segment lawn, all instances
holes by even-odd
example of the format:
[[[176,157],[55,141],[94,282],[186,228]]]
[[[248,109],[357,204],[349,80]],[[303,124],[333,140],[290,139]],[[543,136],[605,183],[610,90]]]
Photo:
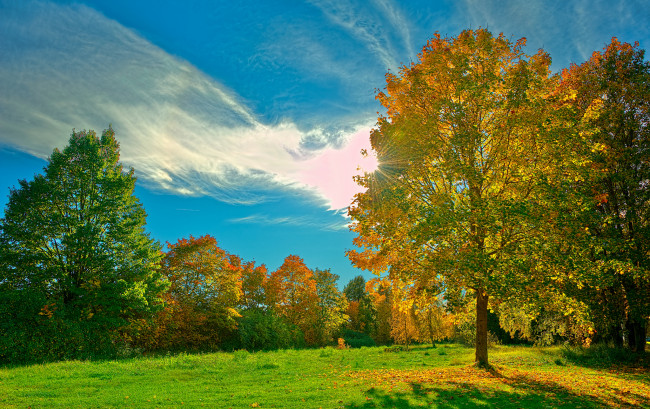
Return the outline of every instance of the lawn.
[[[181,407],[236,408],[414,408],[420,407],[447,408],[481,407],[486,408],[559,408],[650,407],[650,371],[639,365],[618,365],[603,358],[586,359],[578,353],[569,353],[561,348],[495,347],[489,351],[493,370],[487,371],[472,367],[473,349],[454,344],[441,344],[436,348],[417,346],[410,351],[398,351],[382,347],[339,350],[331,348],[250,353],[245,352],[148,357],[111,361],[85,362],[76,361],[39,365],[0,368],[0,408],[177,408]]]

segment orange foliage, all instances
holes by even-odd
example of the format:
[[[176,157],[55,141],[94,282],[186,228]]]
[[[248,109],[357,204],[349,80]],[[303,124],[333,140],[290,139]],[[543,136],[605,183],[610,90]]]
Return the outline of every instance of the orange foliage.
[[[237,326],[235,320],[239,315],[236,309],[241,293],[241,260],[236,256],[230,255],[217,246],[217,241],[212,237],[207,235],[197,238],[181,239],[175,244],[168,243],[169,249],[163,261],[163,271],[170,283],[169,291],[165,295],[166,306],[157,318],[157,328],[152,335],[159,338],[148,342],[159,348],[187,347],[191,348],[214,347]]]
[[[359,318],[359,301],[349,301],[346,313],[349,318],[348,328],[355,330],[362,330],[361,325]]]
[[[267,269],[265,265],[255,266],[255,262],[247,262],[242,267],[241,274],[242,280],[241,284],[242,294],[240,301],[240,305],[242,309],[260,309],[264,308],[266,300],[264,290],[268,278],[267,275]]]
[[[306,343],[313,345],[318,342],[318,332],[316,326],[319,316],[319,310],[317,290],[313,272],[306,266],[301,258],[294,255],[286,257],[282,266],[271,274],[265,285],[267,305],[281,315],[285,316],[290,322],[299,327],[304,334]]]

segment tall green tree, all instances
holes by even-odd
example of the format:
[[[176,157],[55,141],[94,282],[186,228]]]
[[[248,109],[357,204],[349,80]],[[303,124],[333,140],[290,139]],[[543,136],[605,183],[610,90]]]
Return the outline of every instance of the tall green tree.
[[[350,280],[344,288],[343,292],[348,301],[348,309],[347,314],[349,318],[348,328],[355,331],[362,332],[369,335],[372,333],[375,320],[375,313],[371,299],[366,289],[366,282],[363,276],[359,275]]]
[[[568,95],[567,104],[574,108],[578,133],[576,137],[587,145],[583,159],[590,172],[585,179],[574,185],[583,194],[585,206],[592,217],[576,221],[575,226],[586,233],[585,247],[587,258],[593,263],[592,268],[580,276],[582,285],[572,293],[590,305],[594,321],[601,336],[614,339],[618,344],[622,343],[623,335],[627,336],[629,346],[640,351],[645,349],[648,320],[650,316],[650,198],[650,79],[650,63],[644,60],[644,51],[636,44],[621,43],[615,37],[602,51],[594,52],[590,59],[563,72],[561,91]]]
[[[481,366],[488,364],[487,339],[487,315],[489,298],[514,291],[524,292],[533,279],[522,246],[541,225],[533,221],[543,216],[535,180],[546,165],[540,146],[545,115],[548,110],[545,98],[549,86],[550,58],[543,50],[530,57],[523,52],[525,39],[513,43],[502,35],[495,37],[486,29],[464,31],[456,38],[444,38],[438,34],[426,44],[416,62],[386,75],[386,89],[376,95],[386,110],[371,134],[371,143],[379,162],[379,170],[360,179],[367,192],[358,195],[350,210],[356,232],[367,239],[364,253],[349,252],[352,261],[379,256],[385,260],[413,259],[397,263],[406,266],[421,265],[416,269],[390,265],[391,273],[402,276],[404,280],[443,281],[446,287],[466,290],[475,295],[477,316],[476,363]]]
[[[350,280],[345,286],[343,291],[348,301],[355,301],[359,302],[363,299],[368,297],[365,286],[366,286],[366,281],[362,275],[358,275]]]
[[[67,148],[54,150],[42,175],[36,175],[32,181],[20,180],[18,188],[11,189],[4,218],[0,220],[0,292],[2,300],[0,315],[0,357],[11,360],[24,358],[53,359],[109,353],[121,340],[128,341],[130,323],[149,318],[160,303],[159,295],[166,285],[158,270],[162,249],[145,231],[146,211],[133,193],[136,181],[133,169],[125,171],[119,161],[119,145],[110,127],[99,137],[92,131],[72,132]]]
[[[346,312],[348,305],[347,299],[337,288],[338,275],[332,273],[329,269],[326,270],[314,269],[314,279],[316,282],[316,289],[318,300],[318,322],[317,326],[320,345],[325,345],[332,342],[336,333],[338,333],[348,318]]]

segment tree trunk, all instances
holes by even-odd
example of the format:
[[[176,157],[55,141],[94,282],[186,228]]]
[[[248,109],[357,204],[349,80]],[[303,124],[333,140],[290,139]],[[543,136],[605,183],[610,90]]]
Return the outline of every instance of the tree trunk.
[[[641,353],[645,352],[646,348],[646,346],[647,326],[643,323],[637,323],[637,327],[635,333],[635,334],[637,338],[636,345],[636,352],[641,352]]]
[[[488,367],[488,345],[487,328],[488,306],[488,294],[482,289],[477,290],[476,313],[476,336],[475,365],[482,367]]]
[[[627,327],[628,331],[628,345],[630,349],[636,352],[644,352],[646,345],[647,328],[646,327],[645,322],[640,323],[636,321],[628,321]]]

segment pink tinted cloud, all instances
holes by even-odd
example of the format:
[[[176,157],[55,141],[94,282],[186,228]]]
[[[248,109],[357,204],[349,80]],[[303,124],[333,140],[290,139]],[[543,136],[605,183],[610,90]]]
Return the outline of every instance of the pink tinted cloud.
[[[348,207],[351,203],[355,194],[363,190],[353,179],[354,175],[363,174],[364,171],[371,172],[376,168],[377,162],[370,146],[369,135],[370,129],[365,129],[359,131],[352,136],[347,144],[341,149],[328,148],[319,155],[304,162],[301,170],[298,175],[299,181],[314,188],[328,201],[330,209],[337,210]],[[369,154],[365,159],[361,153],[361,149],[366,149]]]

